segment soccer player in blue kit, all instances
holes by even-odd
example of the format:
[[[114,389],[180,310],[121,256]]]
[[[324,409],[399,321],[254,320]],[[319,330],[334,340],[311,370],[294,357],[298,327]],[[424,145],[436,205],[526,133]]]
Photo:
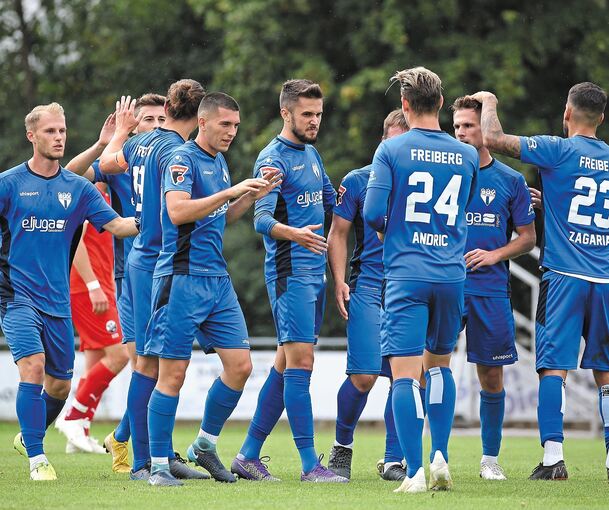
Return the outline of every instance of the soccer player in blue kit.
[[[376,231],[384,234],[383,264],[385,277],[383,327],[381,355],[389,357],[393,379],[393,408],[396,427],[407,465],[407,476],[396,491],[413,493],[427,490],[422,460],[422,432],[425,406],[429,422],[432,442],[429,489],[448,490],[452,484],[448,466],[448,442],[453,422],[456,393],[454,380],[448,364],[461,326],[465,272],[464,251],[467,233],[465,209],[473,193],[479,162],[477,151],[440,130],[438,117],[443,101],[440,77],[422,66],[398,72],[393,78],[401,84],[402,109],[410,127],[409,132],[385,141],[379,146],[374,157],[364,207],[364,220]],[[426,382],[425,404],[421,400],[418,383],[424,369]]]
[[[387,360],[382,360],[380,352],[381,291],[383,275],[382,256],[383,247],[375,232],[363,220],[363,209],[371,164],[348,173],[340,184],[328,240],[328,261],[334,280],[334,292],[339,313],[347,322],[347,376],[337,395],[337,413],[335,442],[331,451],[328,467],[337,474],[350,479],[353,450],[354,431],[367,401],[368,395],[380,374],[391,378],[391,372]],[[396,435],[391,401],[392,393],[390,388],[385,409],[386,445],[384,460],[379,463],[379,475],[386,480],[402,481],[406,474],[402,464],[403,455]],[[383,140],[405,133],[409,129],[401,108],[390,113],[384,121]],[[354,225],[355,242],[350,268],[348,283],[344,282],[349,232]]]
[[[79,241],[83,222],[87,220],[100,231],[104,229],[119,237],[133,236],[138,232],[133,218],[122,218],[108,206],[97,189],[85,179],[63,169],[59,163],[64,153],[66,138],[66,123],[63,109],[57,102],[35,107],[25,118],[26,136],[33,146],[34,155],[30,160],[0,174],[0,228],[2,236],[0,283],[0,310],[3,331],[19,372],[20,380],[16,401],[17,414],[21,431],[15,438],[14,447],[29,458],[31,480],[56,480],[56,475],[43,450],[44,432],[59,414],[69,393],[74,363],[74,340],[70,309],[69,270],[74,252]]]
[[[563,420],[566,407],[565,392],[567,372],[576,369],[581,336],[586,340],[580,367],[592,369],[599,391],[599,408],[605,431],[605,447],[609,447],[609,314],[609,201],[605,198],[609,187],[609,146],[596,137],[596,130],[603,120],[608,94],[600,87],[588,81],[573,86],[569,91],[563,117],[564,138],[553,136],[518,137],[504,133],[497,115],[497,98],[490,92],[478,92],[471,97],[483,103],[481,121],[484,143],[490,150],[511,156],[538,167],[542,185],[544,220],[544,242],[540,264],[543,270],[536,320],[536,368],[540,379],[538,401],[538,420],[541,443],[544,449],[543,459],[530,476],[532,480],[565,480],[568,476],[563,455]],[[609,475],[609,454],[605,463]]]
[[[480,123],[481,103],[466,97],[460,97],[452,104],[455,138],[476,148],[480,159],[477,187],[466,213],[468,229],[465,258],[468,271],[465,286],[465,309],[463,322],[466,327],[467,357],[469,362],[476,363],[478,376],[481,385],[480,398],[480,418],[483,453],[480,465],[480,477],[489,480],[506,480],[505,475],[498,461],[501,442],[505,400],[503,381],[503,366],[517,362],[514,319],[511,305],[508,260],[530,251],[535,245],[536,238],[533,209],[528,188],[523,175],[495,159],[483,144]],[[515,239],[511,239],[514,229],[518,235]]]
[[[105,173],[123,173],[128,169],[136,203],[136,218],[140,220],[140,232],[134,240],[127,264],[133,307],[136,353],[138,357],[129,388],[127,409],[133,448],[133,465],[130,477],[134,480],[147,480],[150,473],[149,469],[150,459],[147,418],[147,405],[158,376],[158,358],[145,355],[144,348],[146,330],[152,311],[151,297],[153,273],[161,246],[160,202],[161,176],[169,161],[173,150],[184,143],[197,125],[197,110],[204,93],[203,87],[196,80],[184,79],[173,83],[168,90],[165,103],[166,119],[162,127],[128,138],[130,133],[136,128],[142,115],[136,118],[134,114],[135,102],[123,97],[116,112],[117,124],[115,134],[100,158],[100,169]],[[187,467],[173,451],[170,444],[169,456],[172,473],[179,478],[205,478],[205,474]]]
[[[312,409],[309,387],[313,367],[314,347],[321,325],[325,296],[325,270],[327,246],[323,235],[324,215],[332,211],[336,194],[326,173],[320,156],[312,144],[316,141],[323,110],[323,95],[319,85],[308,80],[298,79],[285,82],[280,95],[280,112],[284,123],[282,131],[260,153],[254,167],[254,176],[261,177],[268,171],[281,171],[283,183],[255,204],[254,222],[256,231],[263,234],[266,252],[265,265],[265,278],[278,338],[278,347],[274,365],[259,395],[257,407],[242,448],[230,467],[240,477],[252,480],[276,481],[259,457],[262,445],[279,419],[285,406],[293,436],[302,461],[301,482],[348,482],[320,464],[315,450]]]
[[[132,191],[131,178],[127,172],[116,174],[104,174],[99,168],[99,157],[113,136],[114,126],[109,134],[105,123],[98,141],[88,149],[71,160],[65,167],[93,182],[102,182],[107,183],[113,209],[120,215],[132,217],[135,213],[135,202]],[[114,270],[119,317],[123,334],[123,343],[127,346],[133,369],[136,362],[134,325],[133,324],[133,307],[126,262],[133,242],[132,238],[122,239],[114,238]],[[141,118],[133,134],[145,133],[162,126],[165,120],[165,97],[158,94],[148,93],[139,97],[135,102],[134,115]],[[112,471],[117,472],[130,472],[130,466],[128,460],[128,442],[130,435],[128,413],[125,413],[117,428],[105,438],[104,445],[112,456]]]
[[[237,133],[240,122],[239,106],[233,98],[223,93],[215,92],[206,95],[201,102],[198,112],[199,131],[196,138],[174,151],[163,177],[162,202],[163,246],[156,266],[153,287],[154,311],[147,332],[145,353],[159,358],[159,379],[149,402],[149,424],[152,465],[149,484],[169,487],[183,484],[170,474],[166,453],[171,436],[181,389],[192,352],[192,342],[195,335],[206,353],[216,352],[222,361],[223,371],[210,388],[198,437],[188,450],[188,459],[208,470],[217,481],[236,482],[235,476],[226,470],[218,458],[215,445],[224,424],[236,406],[252,369],[246,324],[222,254],[225,226],[239,219],[254,203],[280,183],[280,172],[267,173],[265,177],[274,183],[261,178],[247,179],[233,186],[223,154],[228,150]]]

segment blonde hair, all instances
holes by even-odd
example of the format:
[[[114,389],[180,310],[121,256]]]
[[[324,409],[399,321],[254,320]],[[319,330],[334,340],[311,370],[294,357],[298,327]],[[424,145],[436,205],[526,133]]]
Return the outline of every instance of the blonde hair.
[[[35,129],[36,125],[43,113],[47,113],[61,115],[65,115],[63,107],[59,103],[54,102],[44,105],[39,105],[35,107],[26,115],[25,120],[25,125],[26,131],[31,131]]]
[[[423,67],[417,67],[396,72],[390,80],[392,82],[400,82],[401,96],[408,101],[411,108],[415,114],[436,113],[440,108],[442,93],[442,84],[438,75],[431,71]]]
[[[383,129],[383,138],[386,138],[388,132],[391,127],[398,126],[402,131],[407,132],[409,129],[409,125],[401,109],[396,109],[389,113],[384,120]]]

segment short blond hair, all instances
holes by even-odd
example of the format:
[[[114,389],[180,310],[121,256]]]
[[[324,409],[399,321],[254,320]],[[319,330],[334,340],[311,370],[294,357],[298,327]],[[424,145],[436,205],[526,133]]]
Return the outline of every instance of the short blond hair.
[[[26,131],[31,131],[35,129],[36,125],[43,113],[48,113],[61,115],[65,115],[63,107],[59,103],[54,102],[44,105],[39,105],[35,107],[26,115],[25,120],[25,125]]]
[[[411,108],[415,114],[419,114],[436,113],[439,109],[441,104],[442,90],[442,85],[441,80],[437,74],[424,67],[417,67],[396,72],[390,80],[392,82],[399,81],[401,90],[401,96],[408,101]]]
[[[401,108],[394,110],[388,114],[384,121],[383,128],[383,139],[387,136],[389,129],[395,126],[399,127],[402,131],[406,132],[409,130],[409,126]]]

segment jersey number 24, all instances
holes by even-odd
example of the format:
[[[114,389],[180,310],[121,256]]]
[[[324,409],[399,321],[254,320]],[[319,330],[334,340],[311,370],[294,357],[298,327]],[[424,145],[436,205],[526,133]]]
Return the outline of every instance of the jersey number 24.
[[[432,175],[428,172],[421,172],[417,171],[412,173],[409,177],[408,185],[413,186],[423,184],[423,191],[410,193],[407,198],[406,207],[405,221],[409,222],[430,223],[431,219],[431,214],[427,212],[420,212],[416,211],[416,203],[423,204],[430,202],[433,197],[434,180]],[[447,216],[446,223],[450,227],[455,225],[459,209],[458,200],[462,179],[462,175],[453,175],[433,206],[436,213]]]

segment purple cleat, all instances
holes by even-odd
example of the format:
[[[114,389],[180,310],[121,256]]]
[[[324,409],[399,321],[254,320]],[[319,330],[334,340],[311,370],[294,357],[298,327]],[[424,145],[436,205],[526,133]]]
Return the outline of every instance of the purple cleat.
[[[240,478],[247,480],[255,481],[278,482],[281,480],[271,475],[265,463],[269,461],[270,457],[266,456],[259,459],[240,459],[236,456],[231,465],[231,472]]]
[[[325,467],[319,462],[313,470],[306,474],[301,472],[301,481],[304,482],[327,483],[348,483],[349,479],[338,475],[329,469]]]

